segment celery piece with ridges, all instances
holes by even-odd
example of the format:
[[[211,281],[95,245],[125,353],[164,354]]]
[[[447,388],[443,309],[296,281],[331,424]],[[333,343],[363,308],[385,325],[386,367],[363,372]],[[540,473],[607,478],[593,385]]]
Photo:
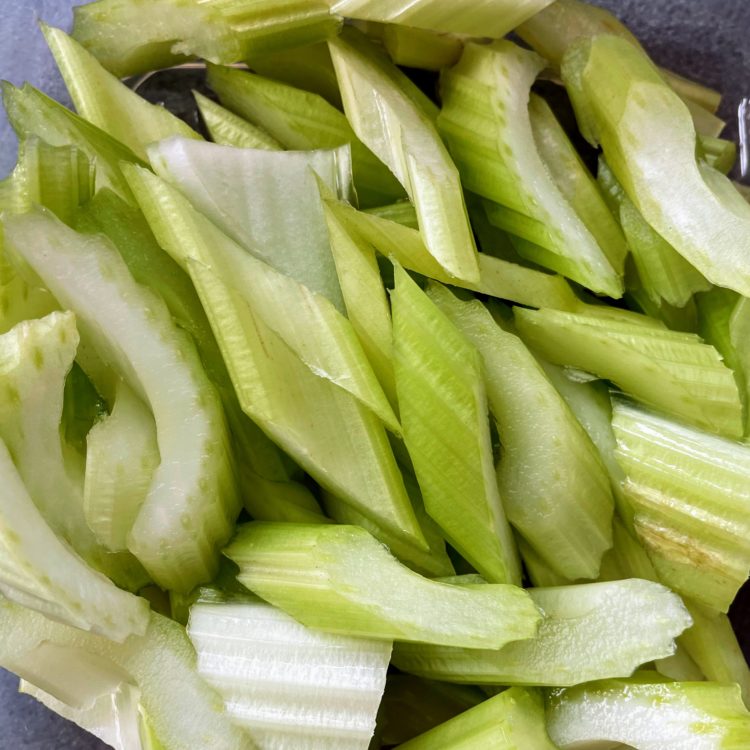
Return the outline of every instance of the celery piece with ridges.
[[[440,33],[429,30],[395,24],[386,24],[383,29],[383,43],[389,55],[396,65],[436,71],[454,64],[458,61],[462,51],[463,45],[460,39],[449,34]]]
[[[641,401],[709,431],[733,437],[742,436],[742,408],[736,383],[731,370],[724,365],[718,352],[694,334],[670,331],[650,319],[632,314],[619,320],[594,314],[594,307],[577,314],[546,309],[536,311],[516,308],[515,317],[519,332],[526,343],[541,356],[553,363],[577,368],[613,382],[625,392]]]
[[[160,460],[148,493],[129,536],[128,546],[156,581],[167,589],[186,590],[212,577],[218,562],[218,547],[229,538],[239,507],[225,419],[217,393],[205,374],[193,343],[176,327],[164,302],[148,289],[137,284],[113,245],[106,238],[85,236],[71,230],[50,215],[37,211],[5,220],[6,239],[42,279],[59,303],[76,313],[80,332],[101,358],[112,363],[129,386],[149,405],[155,417]]]
[[[616,253],[619,272],[574,207],[556,182],[536,143],[529,110],[530,88],[545,64],[539,56],[508,41],[499,41],[491,45],[467,44],[459,63],[441,75],[443,107],[438,118],[438,126],[459,169],[465,188],[487,199],[486,209],[491,222],[521,239],[516,245],[519,253],[533,261],[563,274],[596,292],[618,297],[622,295],[621,252]],[[565,134],[555,128],[555,140],[566,140]]]
[[[613,426],[617,442],[616,456],[627,476],[623,490],[634,511],[634,527],[661,580],[678,592],[707,607],[726,612],[736,593],[750,572],[750,509],[746,476],[750,466],[750,448],[746,444],[718,437],[668,419],[622,400],[614,403]]]
[[[298,748],[302,750],[366,750],[373,735],[378,707],[384,690],[391,649],[390,642],[323,633],[309,629],[278,609],[250,595],[199,599],[191,608],[187,632],[197,652],[197,671],[223,698],[228,716],[262,748]]]
[[[142,208],[161,246],[189,273],[208,316],[243,410],[322,486],[348,502],[376,522],[426,550],[426,544],[411,507],[382,422],[366,407],[332,382],[313,373],[264,322],[233,286],[216,257],[219,251],[243,255],[243,251],[188,203],[177,191],[146,170],[131,169],[127,173],[135,192],[142,200]]]
[[[527,593],[518,587],[506,584],[487,584],[477,591],[424,578],[401,564],[365,530],[355,526],[254,523],[243,525],[224,553],[241,568],[237,579],[249,589],[307,626],[333,633],[382,639],[497,649],[511,641],[532,638],[536,633],[540,615]]]
[[[597,577],[602,556],[610,546],[613,503],[609,479],[597,449],[533,356],[517,336],[502,329],[480,301],[462,302],[443,286],[433,283],[428,289],[428,296],[478,351],[481,356],[490,410],[496,422],[502,451],[497,470],[498,485],[508,519],[530,546],[559,574],[571,580]]]
[[[719,172],[696,160],[696,134],[687,108],[675,93],[671,91],[647,56],[627,41],[607,35],[577,43],[566,54],[562,68],[563,78],[573,103],[582,133],[590,142],[601,146],[609,166],[640,213],[653,228],[712,283],[746,294],[750,293],[750,206],[739,197],[728,179]]]
[[[449,275],[460,281],[476,283],[480,277],[476,249],[463,197],[459,174],[432,121],[413,99],[394,73],[399,70],[389,61],[380,59],[352,36],[329,41],[329,47],[338,79],[345,111],[355,133],[389,168],[403,186],[415,207],[422,236],[429,253]]]
[[[608,680],[553,691],[547,701],[547,726],[550,737],[561,750],[585,747],[619,747],[618,743],[640,750],[663,750],[668,747],[677,750],[741,750],[750,744],[750,715],[742,702],[739,688],[734,685],[706,682],[664,682],[655,672],[643,672],[630,679]]]
[[[487,401],[480,354],[450,320],[400,267],[395,268],[395,288],[392,293],[394,366],[404,438],[422,492],[426,511],[440,527],[447,541],[488,580],[497,583],[520,583],[520,566],[514,540],[507,520],[494,471]]]

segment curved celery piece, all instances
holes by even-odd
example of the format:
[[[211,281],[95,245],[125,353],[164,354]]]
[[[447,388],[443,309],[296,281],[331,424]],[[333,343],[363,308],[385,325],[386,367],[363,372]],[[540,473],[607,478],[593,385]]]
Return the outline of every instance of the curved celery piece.
[[[712,432],[737,437],[742,435],[742,408],[733,374],[722,362],[719,353],[694,334],[677,332],[624,319],[619,320],[593,315],[594,308],[578,313],[550,310],[535,311],[516,308],[515,317],[519,332],[526,343],[543,357],[553,363],[577,368],[609,380],[637,399]]]
[[[706,682],[662,682],[654,672],[644,672],[630,679],[602,681],[552,692],[547,701],[547,726],[550,737],[561,750],[592,746],[609,747],[619,743],[637,750],[663,750],[668,747],[677,750],[740,750],[750,743],[750,715],[743,706],[738,686]]]
[[[487,584],[478,591],[425,579],[402,565],[366,531],[356,526],[255,523],[245,524],[224,553],[240,567],[238,580],[249,589],[307,626],[328,632],[390,640],[411,641],[478,648],[500,648],[510,641],[534,637],[541,616],[524,590],[507,584]]]
[[[356,134],[394,173],[414,204],[425,245],[432,256],[449,275],[460,281],[476,283],[480,277],[476,250],[468,219],[458,172],[430,119],[412,98],[388,66],[392,63],[381,59],[351,38],[340,38],[328,42],[341,91],[345,112]]]
[[[411,507],[382,423],[373,413],[341,388],[313,373],[265,323],[225,277],[214,253],[222,249],[234,255],[243,251],[194,209],[178,192],[145,170],[129,170],[128,176],[142,201],[142,207],[160,243],[190,275],[209,318],[243,409],[274,440],[290,454],[319,484],[356,507],[375,522],[426,550],[426,545]]]
[[[616,456],[628,477],[623,490],[634,511],[635,530],[662,581],[680,593],[710,608],[726,611],[750,572],[750,512],[748,508],[745,476],[750,464],[750,448],[746,445],[705,433],[654,414],[623,401],[617,401],[614,408],[613,425],[618,444]]]
[[[274,150],[283,150],[282,145],[261,128],[252,124],[196,91],[192,91],[200,114],[213,142],[222,145],[240,148],[248,148]]]
[[[239,595],[224,600],[200,600],[191,607],[187,633],[197,651],[197,671],[223,698],[228,716],[262,748],[293,747],[308,750],[366,750],[375,729],[376,716],[384,688],[391,649],[391,643],[318,632],[308,629],[283,612],[252,597]]]
[[[395,64],[410,67],[436,71],[454,64],[459,60],[463,46],[462,41],[457,37],[428,30],[390,23],[384,26],[383,33],[383,43],[389,55]]]
[[[490,410],[496,421],[502,452],[497,469],[498,485],[508,519],[532,548],[560,575],[571,580],[597,577],[602,556],[612,543],[611,532],[613,504],[609,478],[595,446],[533,356],[518,337],[502,329],[479,301],[461,302],[444,287],[432,284],[427,295],[481,354]]]
[[[533,600],[545,615],[536,638],[511,643],[498,650],[458,649],[419,644],[396,644],[392,661],[399,669],[425,677],[455,682],[481,684],[567,686],[598,679],[629,676],[640,664],[671,655],[675,649],[674,639],[692,624],[691,618],[679,597],[660,584],[637,579],[606,583],[597,583],[527,590]],[[482,589],[482,584],[469,586],[473,590]]]
[[[174,324],[164,303],[149,290],[137,284],[109,240],[77,234],[45,213],[35,212],[5,220],[6,239],[42,279],[60,304],[75,310],[82,335],[105,361],[112,362],[133,391],[149,404],[155,419],[161,461],[129,537],[129,548],[162,587],[185,591],[212,576],[218,562],[217,547],[229,538],[239,507],[231,462],[228,436],[218,396],[202,368],[193,344]]]
[[[482,378],[482,357],[450,320],[400,267],[395,268],[395,288],[392,293],[394,367],[404,438],[422,492],[426,511],[440,527],[445,537],[460,554],[488,580],[497,583],[520,583],[520,565],[494,472],[490,431],[487,414],[487,396]]]
[[[298,150],[334,149],[348,143],[351,147],[353,177],[359,201],[363,206],[379,205],[404,197],[403,189],[385,165],[357,138],[345,115],[320,96],[252,73],[227,67],[209,66],[207,80],[212,89],[217,93],[223,105],[232,111],[264,129],[286,148]]]

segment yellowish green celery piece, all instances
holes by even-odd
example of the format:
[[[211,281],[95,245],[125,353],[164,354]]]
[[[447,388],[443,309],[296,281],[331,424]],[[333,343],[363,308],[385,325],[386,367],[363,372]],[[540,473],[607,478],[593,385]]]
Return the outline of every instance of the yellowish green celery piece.
[[[395,24],[386,24],[383,30],[383,42],[386,49],[393,62],[398,65],[436,71],[454,64],[459,60],[463,46],[462,40],[449,34]]]
[[[418,223],[415,209],[409,201],[399,201],[394,203],[376,207],[365,209],[365,212],[403,225],[414,229],[418,229]]]
[[[722,95],[719,91],[710,88],[690,79],[684,77],[674,72],[662,68],[661,72],[671,87],[686,101],[690,100],[712,113],[716,113],[721,103]]]
[[[716,137],[699,136],[698,141],[698,145],[707,163],[714,168],[726,175],[733,169],[737,158],[737,146],[733,141]]]
[[[45,212],[37,211],[5,220],[6,240],[38,274],[61,305],[76,312],[80,333],[102,359],[111,363],[131,388],[150,406],[155,418],[161,461],[129,537],[128,547],[163,588],[186,591],[213,576],[218,562],[218,547],[229,538],[239,509],[227,428],[218,395],[204,372],[193,343],[175,325],[164,302],[150,290],[137,284],[114,246],[105,238],[77,234]]]
[[[468,43],[458,64],[444,72],[441,78],[443,107],[438,118],[438,126],[460,170],[462,182],[467,189],[487,199],[486,208],[490,221],[524,241],[518,245],[519,252],[533,261],[563,274],[596,292],[619,298],[622,294],[622,251],[616,252],[618,271],[568,199],[570,188],[560,189],[535,140],[544,125],[552,126],[548,118],[535,117],[538,123],[536,136],[532,125],[529,102],[531,85],[546,63],[539,56],[508,41],[501,41],[488,45]],[[564,132],[554,129],[555,141],[566,140]]]
[[[524,344],[517,336],[502,329],[479,301],[461,302],[443,286],[432,284],[427,295],[478,351],[481,356],[490,410],[496,421],[502,452],[497,469],[498,485],[509,522],[557,574],[571,580],[597,578],[603,553],[612,545],[613,501],[609,478],[595,445]]]
[[[617,401],[614,409],[613,426],[618,444],[616,456],[627,476],[623,489],[634,510],[635,530],[662,581],[680,593],[707,607],[726,612],[736,593],[750,573],[750,508],[745,477],[750,465],[750,446],[708,434],[647,411],[624,401]]]
[[[412,509],[382,422],[367,408],[341,388],[313,373],[254,311],[233,285],[234,280],[219,258],[241,256],[244,252],[196,210],[173,188],[146,170],[130,169],[127,174],[159,243],[191,276],[210,321],[243,410],[322,486],[395,534],[426,550],[427,546]]]
[[[243,525],[225,554],[240,567],[238,580],[249,589],[309,627],[340,634],[394,640],[497,649],[510,641],[534,637],[541,616],[527,593],[518,587],[506,584],[487,584],[478,590],[429,580],[403,566],[365,530],[356,526],[255,523]]]
[[[477,283],[480,279],[477,253],[466,210],[459,174],[432,121],[414,101],[395,74],[395,66],[368,52],[364,45],[355,45],[352,39],[339,38],[328,42],[340,86],[345,112],[357,136],[387,165],[403,186],[415,207],[422,236],[428,251],[448,275],[459,281]]]
[[[611,381],[634,398],[706,430],[731,437],[739,437],[743,434],[741,401],[732,371],[725,365],[715,348],[706,344],[695,334],[670,331],[665,328],[641,324],[637,316],[630,314],[633,320],[605,317],[593,314],[596,307],[575,313],[545,309],[537,311],[516,308],[515,317],[519,332],[524,341],[542,357],[555,364],[576,368]]]
[[[744,381],[745,399],[750,405],[750,338],[750,300],[744,297],[739,297],[729,320],[729,336],[736,358],[734,363],[735,373],[739,373],[740,382]],[[745,434],[750,433],[750,406],[747,408]]]
[[[263,128],[286,148],[296,150],[334,149],[348,143],[351,147],[353,176],[359,202],[363,207],[381,205],[404,197],[404,190],[389,169],[356,136],[345,115],[320,96],[246,71],[225,67],[209,65],[207,80],[212,89],[217,93],[223,105],[238,115]]]

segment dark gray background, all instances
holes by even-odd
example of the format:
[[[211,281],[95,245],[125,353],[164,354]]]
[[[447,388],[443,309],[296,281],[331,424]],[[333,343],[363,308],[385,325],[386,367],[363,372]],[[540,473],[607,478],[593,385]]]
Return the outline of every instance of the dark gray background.
[[[746,0],[600,0],[597,4],[605,6],[617,13],[639,37],[658,63],[723,91],[725,98],[720,114],[731,123],[727,135],[736,136],[735,114],[740,98],[750,94],[750,3]],[[65,92],[36,26],[37,17],[66,29],[70,23],[70,8],[77,3],[73,0],[0,0],[2,7],[0,18],[0,77],[19,85],[27,80],[56,98],[68,102]],[[0,750],[94,750],[106,746],[81,732],[73,725],[49,712],[34,700],[16,693],[16,678],[0,670]],[[4,118],[0,114],[0,175],[4,175],[15,162],[14,140]],[[750,595],[743,592],[732,614],[743,645],[750,639]]]

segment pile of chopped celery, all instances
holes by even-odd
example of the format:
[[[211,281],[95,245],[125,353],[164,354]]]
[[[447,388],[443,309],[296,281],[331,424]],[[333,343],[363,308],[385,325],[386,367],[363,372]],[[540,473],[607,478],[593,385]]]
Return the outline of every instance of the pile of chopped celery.
[[[744,750],[750,746],[750,672],[727,614],[750,569],[750,201],[729,178],[737,148],[720,137],[719,93],[656,66],[630,32],[607,11],[570,0],[98,0],[77,8],[72,33],[41,25],[75,107],[75,114],[31,86],[3,86],[4,106],[20,141],[17,167],[0,186],[0,666],[20,676],[22,690],[119,750],[378,750],[545,750],[604,747],[644,750]],[[200,133],[122,81],[193,60],[206,62],[206,83],[195,94]]]

